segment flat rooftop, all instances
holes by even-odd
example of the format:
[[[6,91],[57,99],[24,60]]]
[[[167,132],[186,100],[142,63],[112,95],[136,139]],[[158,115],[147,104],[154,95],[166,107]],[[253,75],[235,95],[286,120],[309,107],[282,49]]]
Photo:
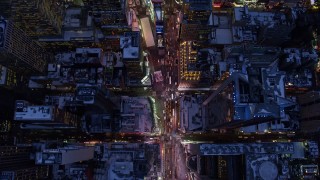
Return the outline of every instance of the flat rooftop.
[[[121,113],[122,123],[121,125],[123,130],[127,130],[128,131],[133,130],[133,132],[151,132],[152,128],[153,120],[151,107],[149,99],[146,97],[131,97],[123,96],[121,99]]]
[[[14,119],[18,121],[53,121],[54,119],[54,107],[52,106],[34,106],[26,105],[28,106],[23,106],[20,111],[20,108],[16,108],[15,114],[14,115]]]
[[[200,100],[195,97],[189,96],[183,96],[180,100],[180,119],[182,128],[188,131],[202,130],[203,128],[202,116],[201,109],[201,104],[203,103],[198,101]]]

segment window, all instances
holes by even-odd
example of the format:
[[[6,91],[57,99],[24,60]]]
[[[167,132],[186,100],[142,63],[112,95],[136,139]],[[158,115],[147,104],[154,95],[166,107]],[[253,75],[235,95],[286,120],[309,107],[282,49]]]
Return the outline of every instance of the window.
[[[273,78],[269,78],[269,80],[270,86],[274,86],[275,84],[275,79]]]

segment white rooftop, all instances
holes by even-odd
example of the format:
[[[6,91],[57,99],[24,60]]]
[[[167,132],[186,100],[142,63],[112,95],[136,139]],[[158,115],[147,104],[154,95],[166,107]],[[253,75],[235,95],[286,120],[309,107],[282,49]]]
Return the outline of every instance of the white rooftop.
[[[123,131],[129,131],[136,132],[147,133],[151,132],[152,128],[152,121],[153,121],[151,108],[150,103],[147,97],[131,97],[123,96],[121,99],[121,113],[122,119],[121,126]]]
[[[134,156],[135,150],[138,150],[138,145],[136,144],[127,144],[129,143],[124,144],[120,143],[121,144],[113,144],[105,145],[105,150],[107,159],[109,166],[107,175],[109,180],[110,179],[125,180],[133,179],[134,169]]]
[[[121,36],[120,39],[120,47],[123,48],[123,58],[126,59],[138,59],[139,57],[139,46],[132,46],[132,38],[130,36],[128,37]]]
[[[22,111],[20,111],[20,112],[16,110],[14,115],[14,119],[17,120],[22,121],[26,120],[31,121],[53,121],[54,119],[54,107],[52,106],[24,106]]]
[[[197,99],[195,97],[187,96],[183,96],[180,100],[180,120],[182,128],[189,131],[193,131],[195,130],[203,127],[203,124],[201,116],[201,104],[197,103]]]

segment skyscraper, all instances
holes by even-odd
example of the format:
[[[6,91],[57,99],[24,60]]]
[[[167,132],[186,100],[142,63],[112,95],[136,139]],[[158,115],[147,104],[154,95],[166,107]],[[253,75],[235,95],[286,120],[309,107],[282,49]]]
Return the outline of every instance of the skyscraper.
[[[45,50],[36,42],[29,37],[28,37],[26,33],[20,29],[11,21],[2,20],[0,23],[0,63],[8,68],[12,69],[18,72],[23,72],[24,74],[30,72],[40,72],[40,73],[44,72],[47,65],[47,61],[49,57]]]
[[[4,17],[14,21],[16,26],[20,28],[24,29],[27,35],[34,38],[45,36],[60,35],[61,31],[62,24],[65,7],[61,0],[12,0],[2,6],[7,7],[8,12],[3,15]],[[3,13],[1,11],[0,15]],[[7,5],[10,4],[10,6]]]
[[[32,146],[24,145],[19,145],[15,146],[0,146],[0,179],[6,179],[10,180],[17,179],[39,179],[47,177],[49,171],[48,166],[35,166],[35,162],[30,159],[30,155],[32,152],[33,148]]]

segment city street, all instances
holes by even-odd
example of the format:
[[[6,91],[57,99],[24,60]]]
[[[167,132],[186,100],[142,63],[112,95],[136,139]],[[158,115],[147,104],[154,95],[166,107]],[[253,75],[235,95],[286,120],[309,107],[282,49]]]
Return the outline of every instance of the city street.
[[[0,179],[96,179],[101,180],[142,179],[152,180],[267,179],[320,179],[319,167],[320,119],[320,0],[268,2],[260,1],[168,0],[43,0],[0,0],[0,108]]]
[[[162,151],[163,167],[164,179],[174,179],[183,180],[188,179],[187,174],[187,169],[185,163],[186,158],[184,153],[184,149],[181,143],[181,139],[177,133],[179,126],[178,111],[177,107],[178,107],[177,99],[179,96],[177,89],[179,77],[178,61],[178,36],[176,26],[177,15],[174,11],[176,5],[174,1],[167,1],[162,7],[165,11],[164,29],[165,57],[159,57],[157,53],[151,54],[152,64],[155,71],[161,71],[164,80],[160,83],[155,83],[153,87],[157,94],[157,96],[161,98],[164,108],[162,121],[164,129],[160,143],[161,143]]]

